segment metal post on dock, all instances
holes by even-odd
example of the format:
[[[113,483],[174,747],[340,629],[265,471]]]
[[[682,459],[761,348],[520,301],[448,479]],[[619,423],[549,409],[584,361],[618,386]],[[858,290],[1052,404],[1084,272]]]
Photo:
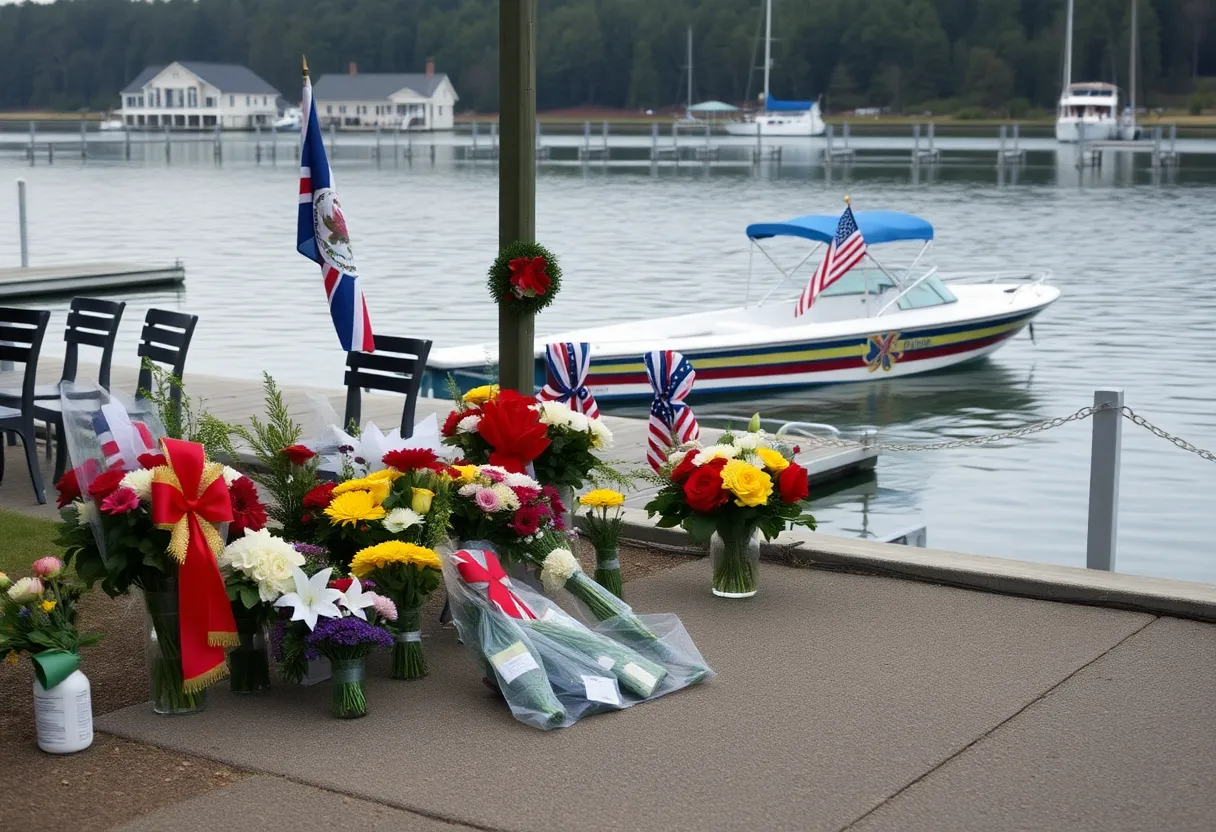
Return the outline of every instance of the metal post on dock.
[[[678,139],[678,122],[673,122],[671,130],[672,134],[672,146],[673,158],[676,166],[679,167],[680,157]]]
[[[48,165],[53,164],[54,158],[54,148],[55,146],[53,142],[48,141],[47,147],[48,153]]]
[[[472,152],[471,157],[475,163],[478,157],[479,126],[477,121],[473,121],[471,127]]]
[[[80,152],[82,160],[87,160],[87,124],[84,118],[82,118],[80,124],[80,141],[81,143]]]
[[[708,164],[711,158],[711,139],[710,126],[707,122],[704,126],[705,150],[704,149],[705,161]]]
[[[755,164],[759,165],[762,160],[763,149],[762,142],[762,131],[760,123],[756,123],[756,137],[757,141],[755,153]]]
[[[22,268],[27,268],[29,264],[28,249],[28,236],[26,202],[26,183],[24,179],[18,177],[17,184],[20,251],[20,263]]]
[[[337,122],[330,122],[330,141],[328,151],[328,155],[330,159],[336,159],[337,155],[337,144],[336,140]]]
[[[171,157],[171,146],[169,125],[165,123],[164,128],[165,147],[164,148],[166,161],[168,162]]]
[[[825,163],[830,165],[833,155],[834,131],[834,125],[830,124],[825,124],[825,146],[823,159]]]
[[[271,145],[271,160],[272,166],[277,166],[277,143],[278,131],[272,128],[271,134],[272,138]]]
[[[399,124],[394,128],[393,141],[393,148],[394,164],[395,166],[399,165],[399,158],[400,154],[398,154],[400,133],[400,126]]]
[[[843,146],[846,151],[849,149],[850,139],[850,124],[846,119],[842,126],[842,132]]]
[[[1012,125],[1013,146],[1013,150],[1020,162],[1021,158],[1020,147],[1019,148],[1020,140],[1020,124],[1016,122]]]
[[[215,133],[213,151],[213,155],[216,162],[222,164],[223,151],[222,142],[222,134],[221,127],[218,120],[215,126]]]
[[[130,130],[129,126],[124,126],[124,160],[129,161],[131,157],[131,145]]]
[[[609,125],[607,121],[602,122],[602,137],[604,160],[607,162],[609,150]]]
[[[1122,389],[1100,389],[1095,391],[1091,458],[1087,547],[1087,568],[1113,571],[1115,564],[1121,445],[1124,393]]]
[[[375,133],[375,157],[377,165],[379,165],[381,161],[381,127],[380,123],[377,123]]]
[[[1154,127],[1153,136],[1152,165],[1155,168],[1161,164],[1162,127],[1158,126]]]
[[[1176,148],[1177,126],[1174,122],[1170,126],[1170,134],[1169,138],[1170,144],[1170,154],[1172,159],[1176,159]]]
[[[262,159],[262,153],[261,132],[260,125],[256,124],[254,125],[255,135],[255,160],[257,164],[260,164]]]
[[[407,144],[406,149],[407,158],[412,166],[412,138],[413,132],[407,124],[406,131]]]
[[[590,121],[584,121],[584,142],[581,154],[582,159],[585,163],[590,157]]]
[[[920,151],[921,125],[917,123],[913,125],[914,147],[912,157],[913,164],[918,164],[920,160]]]
[[[493,158],[496,162],[499,157],[498,126],[498,122],[496,121],[491,122],[491,143]]]
[[[928,150],[930,159],[936,159],[935,142],[935,122],[930,121],[928,125]]]
[[[32,119],[29,123],[29,144],[28,153],[31,166],[35,164],[35,147],[36,125]]]
[[[999,129],[999,139],[998,162],[998,166],[1003,166],[1007,160],[1006,141],[1007,129],[1006,125],[1002,124]]]

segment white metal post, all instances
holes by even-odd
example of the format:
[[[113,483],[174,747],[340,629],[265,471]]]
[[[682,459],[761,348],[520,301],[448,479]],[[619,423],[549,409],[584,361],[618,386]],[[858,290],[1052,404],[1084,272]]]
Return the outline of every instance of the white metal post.
[[[1094,395],[1094,408],[1098,410],[1093,417],[1087,546],[1087,568],[1113,571],[1115,563],[1122,425],[1122,409],[1124,402],[1124,392],[1120,389],[1098,389]]]
[[[18,178],[17,183],[20,248],[20,263],[22,268],[27,268],[29,264],[28,251],[27,217],[26,204],[26,183],[24,179]]]

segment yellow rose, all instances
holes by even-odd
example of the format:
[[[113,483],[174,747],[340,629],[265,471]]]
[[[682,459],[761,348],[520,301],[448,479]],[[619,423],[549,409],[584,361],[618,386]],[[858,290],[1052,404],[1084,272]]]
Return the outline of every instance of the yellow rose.
[[[421,515],[425,515],[430,511],[434,495],[434,491],[424,488],[418,488],[416,487],[412,489],[412,497],[411,506],[412,510]]]
[[[758,447],[755,452],[767,469],[775,473],[779,473],[784,470],[789,466],[789,461],[779,452],[773,449],[762,447]]]
[[[499,386],[494,384],[475,387],[463,395],[462,400],[465,404],[479,406],[496,397],[499,392]]]
[[[773,480],[768,474],[741,460],[729,460],[722,470],[722,481],[725,488],[735,495],[737,506],[758,506],[766,503],[773,492]]]
[[[459,483],[471,483],[478,475],[478,466],[474,465],[458,465],[453,468],[459,472]]]
[[[44,600],[41,604],[42,610],[47,613],[51,612],[55,607],[57,602],[53,600]]]
[[[579,503],[584,506],[595,507],[613,507],[622,505],[625,499],[623,494],[614,490],[608,489],[598,489],[590,492],[579,497]]]

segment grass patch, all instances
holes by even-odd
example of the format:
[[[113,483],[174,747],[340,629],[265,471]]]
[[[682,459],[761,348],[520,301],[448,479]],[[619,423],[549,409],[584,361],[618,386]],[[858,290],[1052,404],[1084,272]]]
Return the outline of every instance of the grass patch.
[[[40,557],[51,555],[62,557],[63,549],[52,542],[56,535],[56,523],[0,509],[0,554],[0,570],[12,576],[28,576],[32,562]]]

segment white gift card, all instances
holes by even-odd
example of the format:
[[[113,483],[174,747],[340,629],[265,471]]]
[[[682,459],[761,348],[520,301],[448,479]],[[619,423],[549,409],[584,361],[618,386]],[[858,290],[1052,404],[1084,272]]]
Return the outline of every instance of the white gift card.
[[[511,684],[519,676],[531,670],[540,668],[532,655],[522,641],[518,641],[509,647],[491,657],[491,661],[507,684]]]
[[[588,675],[581,676],[585,686],[586,698],[590,701],[594,701],[619,706],[621,702],[617,683],[614,678]]]

